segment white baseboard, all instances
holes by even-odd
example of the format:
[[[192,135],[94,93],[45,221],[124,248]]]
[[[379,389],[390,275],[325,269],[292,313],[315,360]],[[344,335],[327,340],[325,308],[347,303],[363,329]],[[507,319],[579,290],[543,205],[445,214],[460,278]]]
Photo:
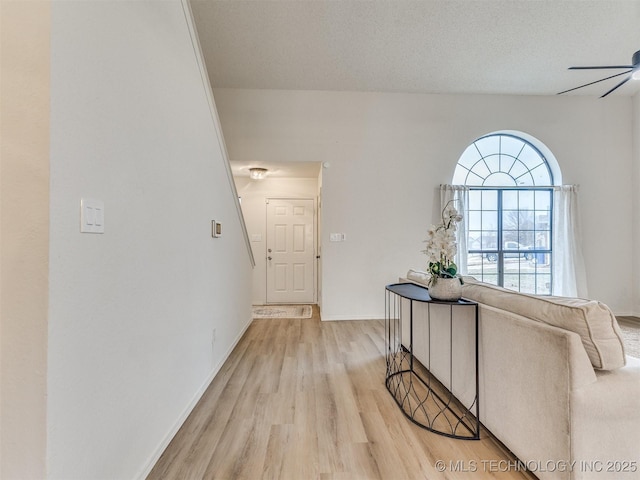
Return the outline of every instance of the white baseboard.
[[[220,361],[214,368],[200,387],[195,393],[192,399],[178,418],[172,427],[159,445],[146,464],[140,475],[135,477],[139,480],[144,480],[149,474],[171,441],[182,426],[200,400],[207,389],[226,361],[252,322],[251,318],[247,324],[246,324]]]

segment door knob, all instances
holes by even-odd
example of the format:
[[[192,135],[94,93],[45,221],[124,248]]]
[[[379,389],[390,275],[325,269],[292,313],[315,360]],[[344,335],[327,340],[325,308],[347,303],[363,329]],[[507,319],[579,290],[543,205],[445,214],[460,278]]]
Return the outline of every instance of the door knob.
[[[267,257],[268,260],[272,260],[272,257],[270,256]]]

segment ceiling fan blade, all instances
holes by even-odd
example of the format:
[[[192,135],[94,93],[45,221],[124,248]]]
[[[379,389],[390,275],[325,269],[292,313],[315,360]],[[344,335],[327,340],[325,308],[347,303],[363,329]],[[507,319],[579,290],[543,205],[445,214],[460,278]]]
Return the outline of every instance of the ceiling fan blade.
[[[625,66],[619,65],[621,66],[578,66],[568,67],[569,70],[593,69],[617,69],[628,68],[632,68],[635,66],[631,65],[623,65]]]
[[[588,86],[607,80],[613,78],[632,72],[629,69],[628,71],[615,74],[586,84],[566,90],[558,93],[557,95],[563,94],[572,91]]]
[[[600,98],[604,98],[605,97],[611,93],[624,84],[631,79],[631,75],[622,81],[617,85],[600,97]]]

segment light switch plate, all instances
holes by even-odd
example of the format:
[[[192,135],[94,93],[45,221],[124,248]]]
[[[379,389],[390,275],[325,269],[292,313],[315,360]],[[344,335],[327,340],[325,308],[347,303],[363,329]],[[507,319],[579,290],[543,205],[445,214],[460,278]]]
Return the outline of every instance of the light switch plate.
[[[105,221],[104,208],[104,202],[100,200],[81,198],[81,212],[80,231],[83,233],[104,233],[104,225]]]

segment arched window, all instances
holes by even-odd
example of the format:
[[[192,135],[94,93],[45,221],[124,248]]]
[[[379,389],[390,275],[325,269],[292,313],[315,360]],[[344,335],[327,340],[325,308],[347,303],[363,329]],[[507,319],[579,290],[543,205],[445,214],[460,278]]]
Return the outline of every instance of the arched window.
[[[481,137],[472,143],[463,153],[459,160],[453,176],[453,184],[469,186],[469,195],[466,208],[467,258],[467,273],[485,282],[528,293],[552,294],[552,264],[553,238],[552,225],[554,172],[559,173],[557,163],[545,146],[524,134],[499,132]]]

